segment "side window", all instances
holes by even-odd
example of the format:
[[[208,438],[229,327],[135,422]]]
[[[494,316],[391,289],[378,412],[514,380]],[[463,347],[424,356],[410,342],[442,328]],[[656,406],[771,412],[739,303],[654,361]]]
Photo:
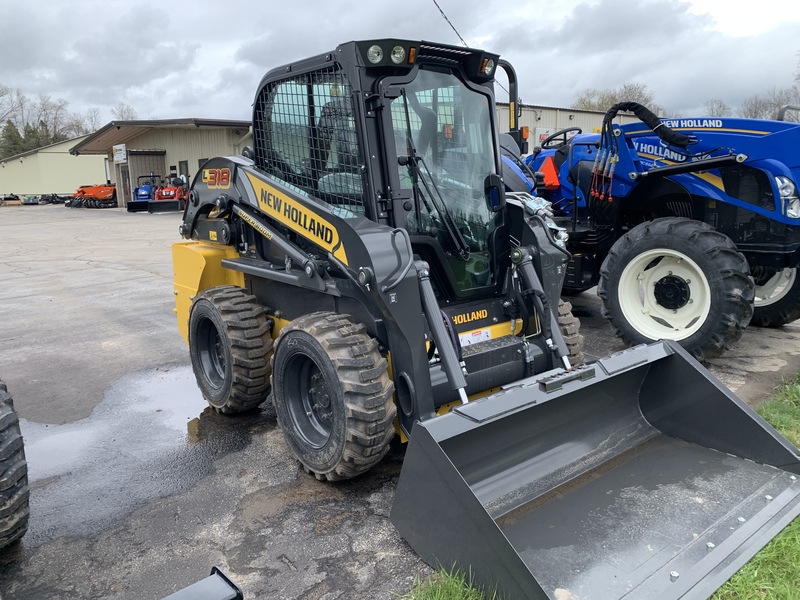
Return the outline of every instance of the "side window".
[[[318,138],[318,190],[322,196],[334,201],[345,200],[349,204],[362,202],[362,178],[359,167],[362,162],[360,158],[350,88],[342,76],[335,76],[314,84],[314,105],[320,107],[316,130]]]
[[[346,205],[350,208],[364,210],[363,177],[361,166],[363,161],[356,129],[354,109],[350,85],[338,69],[332,68],[273,83],[264,90],[257,101],[254,138],[257,165],[273,176],[329,203]]]
[[[266,156],[268,168],[276,177],[307,188],[309,182],[305,181],[304,172],[309,164],[310,156],[309,140],[310,136],[309,121],[309,99],[304,82],[298,79],[279,83],[273,89],[270,100],[271,109],[267,116],[270,127],[270,142]]]

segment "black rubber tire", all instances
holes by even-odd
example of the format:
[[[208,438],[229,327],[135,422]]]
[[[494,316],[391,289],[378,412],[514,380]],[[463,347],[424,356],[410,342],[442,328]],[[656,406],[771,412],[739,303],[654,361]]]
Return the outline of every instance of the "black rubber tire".
[[[701,270],[705,288],[709,291],[710,301],[708,313],[694,333],[682,339],[680,331],[673,336],[668,326],[662,329],[661,339],[675,339],[696,358],[700,361],[718,356],[740,339],[753,314],[754,283],[746,260],[728,237],[702,222],[679,217],[665,217],[638,225],[616,241],[602,264],[597,292],[603,303],[603,316],[608,319],[616,335],[629,344],[649,343],[658,339],[637,329],[624,315],[620,299],[621,292],[631,294],[631,290],[620,290],[620,281],[627,266],[646,252],[660,250],[689,258]]]
[[[762,327],[780,327],[796,320],[800,317],[800,273],[795,268],[795,278],[792,284],[786,289],[781,297],[770,304],[760,305],[756,303],[752,320],[750,324]]]
[[[29,491],[25,453],[17,415],[14,409],[13,400],[4,382],[0,381],[0,550],[20,539],[28,530],[29,510]]]
[[[333,481],[353,478],[367,471],[382,459],[389,449],[394,432],[395,405],[393,399],[393,384],[388,375],[388,362],[378,351],[378,343],[368,335],[364,326],[353,322],[349,316],[326,312],[317,312],[297,318],[282,329],[277,340],[273,360],[273,400],[278,420],[288,446],[307,472],[315,475],[317,479]]]
[[[583,349],[584,343],[584,336],[580,334],[580,320],[572,314],[572,307],[570,303],[559,299],[558,310],[558,322],[560,330],[568,349],[568,356],[571,366],[575,367],[584,364],[584,358]]]
[[[191,308],[189,319],[189,345],[192,364],[199,388],[212,408],[221,413],[238,413],[253,409],[265,401],[270,390],[271,360],[273,345],[271,334],[272,322],[267,316],[266,310],[255,297],[237,286],[219,286],[202,291],[197,296]]]

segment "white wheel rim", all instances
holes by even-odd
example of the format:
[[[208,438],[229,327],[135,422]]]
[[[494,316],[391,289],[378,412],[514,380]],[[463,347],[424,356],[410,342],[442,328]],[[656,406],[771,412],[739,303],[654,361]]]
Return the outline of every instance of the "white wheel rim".
[[[755,286],[755,298],[754,303],[755,307],[762,307],[770,305],[782,299],[791,289],[795,282],[797,275],[797,269],[793,268],[786,268],[777,272],[768,280],[762,285]]]
[[[705,323],[711,309],[711,290],[705,275],[697,264],[681,252],[663,248],[650,250],[637,256],[624,268],[619,281],[618,296],[622,313],[626,320],[642,335],[653,340],[661,339],[682,340],[696,333]],[[669,306],[662,305],[657,297],[657,286],[663,297],[665,288],[680,289],[685,303],[675,299]]]

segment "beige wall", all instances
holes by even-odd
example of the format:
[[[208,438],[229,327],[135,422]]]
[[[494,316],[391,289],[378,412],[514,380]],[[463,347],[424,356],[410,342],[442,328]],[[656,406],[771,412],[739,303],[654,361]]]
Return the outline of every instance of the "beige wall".
[[[19,157],[0,161],[0,194],[46,194],[50,193],[71,194],[81,185],[102,183],[106,182],[105,156],[71,156],[68,150],[80,140],[72,140],[41,149],[37,152]]]
[[[574,127],[580,127],[584,133],[599,132],[604,117],[604,113],[542,107],[535,107],[523,106],[522,115],[519,119],[519,126],[528,126],[530,131],[529,146],[529,151],[539,144],[539,135],[546,136],[559,130]],[[500,131],[508,131],[509,105],[497,105],[497,112]],[[613,121],[618,124],[639,121],[636,117],[629,115],[620,115]]]
[[[252,137],[242,142],[248,131],[247,127],[237,130],[222,128],[201,128],[194,128],[154,129],[130,141],[127,145],[127,149],[148,150],[167,150],[164,159],[165,171],[161,174],[167,177],[170,166],[175,166],[178,170],[180,161],[187,161],[189,174],[193,178],[198,169],[198,160],[203,159],[241,153],[243,146],[252,142]],[[141,175],[147,173],[137,173]]]

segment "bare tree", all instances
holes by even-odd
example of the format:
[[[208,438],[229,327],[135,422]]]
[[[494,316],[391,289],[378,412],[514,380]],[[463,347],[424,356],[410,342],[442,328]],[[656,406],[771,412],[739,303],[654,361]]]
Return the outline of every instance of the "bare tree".
[[[97,107],[91,107],[87,109],[84,115],[84,120],[88,131],[91,132],[97,131],[100,127],[102,122],[101,110]]]
[[[583,110],[606,111],[615,104],[622,102],[634,102],[644,105],[657,114],[662,114],[666,112],[664,108],[655,103],[653,94],[644,84],[633,82],[628,82],[615,89],[598,89],[590,88],[581,91],[572,104],[572,108]]]
[[[781,106],[789,104],[796,105],[800,104],[800,86],[795,85],[785,88],[772,87],[763,95],[756,94],[746,99],[739,109],[739,115],[746,118],[765,119],[775,119]],[[786,120],[797,122],[800,118],[796,112],[791,112],[786,114]]]
[[[704,103],[705,116],[711,116],[726,117],[732,115],[732,110],[730,106],[722,100],[717,98],[711,98]]]
[[[13,91],[9,88],[0,84],[0,123],[4,123],[12,117],[14,110]]]
[[[84,135],[90,132],[87,127],[84,117],[79,113],[69,113],[62,127],[62,133],[68,138],[72,138]]]
[[[111,113],[114,120],[127,121],[132,120],[136,120],[138,117],[136,110],[131,106],[121,101],[120,101],[111,109]]]

